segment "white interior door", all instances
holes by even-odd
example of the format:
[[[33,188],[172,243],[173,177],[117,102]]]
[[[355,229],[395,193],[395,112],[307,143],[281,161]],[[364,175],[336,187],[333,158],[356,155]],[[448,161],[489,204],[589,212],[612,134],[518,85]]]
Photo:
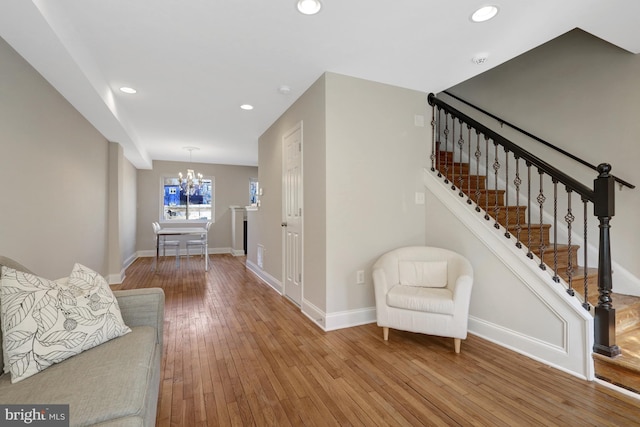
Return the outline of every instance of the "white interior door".
[[[302,265],[302,207],[303,203],[302,180],[302,123],[299,123],[283,137],[283,218],[282,227],[284,231],[283,247],[284,292],[286,296],[300,307],[302,299],[302,282],[303,278]]]

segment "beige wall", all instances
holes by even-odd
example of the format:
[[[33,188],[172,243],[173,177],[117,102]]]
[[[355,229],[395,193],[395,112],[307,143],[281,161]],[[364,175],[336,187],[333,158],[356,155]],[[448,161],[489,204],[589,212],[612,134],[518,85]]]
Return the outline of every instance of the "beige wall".
[[[305,261],[303,266],[304,278],[303,298],[324,311],[326,306],[326,247],[325,150],[325,77],[321,76],[267,131],[259,139],[259,182],[263,192],[260,209],[249,216],[254,220],[249,235],[248,260],[257,265],[257,245],[264,246],[264,272],[282,284],[282,190],[282,137],[299,123],[303,124],[303,181],[304,253]]]
[[[137,215],[136,202],[136,169],[124,156],[123,148],[119,144],[111,142],[109,146],[109,178],[108,205],[109,209],[108,222],[108,279],[110,283],[121,283],[124,278],[124,269],[130,265],[136,258],[136,219]]]
[[[248,166],[235,166],[212,164],[159,161],[154,161],[152,170],[137,170],[137,223],[136,228],[137,244],[137,251],[153,251],[155,247],[154,238],[151,223],[160,220],[160,210],[161,176],[174,176],[181,171],[185,173],[188,167],[206,176],[213,176],[215,180],[215,221],[209,232],[209,245],[210,251],[229,252],[232,246],[231,235],[231,212],[228,206],[235,205],[246,206],[249,202],[249,180],[258,176],[257,168]]]
[[[371,276],[371,266],[381,254],[391,249],[408,245],[423,245],[425,240],[425,205],[415,205],[415,192],[425,193],[421,171],[427,164],[427,149],[430,145],[430,128],[415,126],[415,115],[426,115],[426,94],[420,92],[330,73],[326,74],[327,131],[326,139],[327,257],[327,312],[332,313],[375,306]],[[356,284],[357,270],[365,270],[365,285]],[[424,117],[426,126],[431,121]]]
[[[74,262],[79,262],[103,274],[107,274],[107,209],[108,143],[84,118],[21,57],[0,38],[0,179],[2,190],[0,200],[0,253],[15,259],[41,275],[51,278],[69,275]]]
[[[637,165],[640,154],[640,67],[640,55],[633,55],[580,30],[574,30],[494,69],[451,88],[451,92],[472,102],[595,165],[604,162],[612,164],[614,174],[636,185],[640,185],[640,169]],[[635,276],[640,278],[640,265],[637,261],[640,254],[635,238],[640,234],[640,222],[637,218],[640,210],[640,190],[616,189],[616,214],[612,221],[612,253],[614,261]],[[590,187],[597,173],[551,153],[528,141],[521,139],[526,148],[580,179],[584,183]],[[594,217],[591,237],[597,236],[596,221]],[[618,267],[618,275],[614,275],[614,285],[621,272]]]
[[[414,126],[415,115],[426,115],[426,94],[331,73],[326,73],[284,114],[260,137],[259,148],[260,183],[265,192],[260,209],[256,214],[257,240],[253,241],[250,233],[249,261],[255,263],[255,250],[250,246],[260,244],[265,247],[264,271],[282,283],[281,177],[282,171],[282,136],[299,122],[303,123],[304,223],[304,267],[303,311],[308,303],[327,315],[327,328],[352,322],[351,313],[373,308],[374,302],[370,268],[380,254],[399,245],[424,244],[425,230],[425,206],[414,204],[415,192],[425,193],[420,174],[426,163],[426,149],[430,143],[428,128]],[[355,284],[357,270],[365,270],[366,283],[362,285]]]

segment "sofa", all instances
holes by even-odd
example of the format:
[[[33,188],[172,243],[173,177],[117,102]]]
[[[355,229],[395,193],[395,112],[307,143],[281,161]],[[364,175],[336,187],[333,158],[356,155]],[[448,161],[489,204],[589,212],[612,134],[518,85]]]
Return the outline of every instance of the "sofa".
[[[163,344],[164,294],[160,288],[113,291],[118,303],[123,319],[131,332],[84,351],[19,382],[11,384],[11,375],[7,373],[0,374],[0,404],[38,405],[68,404],[70,426],[155,426],[161,369],[161,360]],[[31,273],[25,267],[8,258],[0,257],[0,264],[21,271]],[[0,366],[4,363],[0,354]]]

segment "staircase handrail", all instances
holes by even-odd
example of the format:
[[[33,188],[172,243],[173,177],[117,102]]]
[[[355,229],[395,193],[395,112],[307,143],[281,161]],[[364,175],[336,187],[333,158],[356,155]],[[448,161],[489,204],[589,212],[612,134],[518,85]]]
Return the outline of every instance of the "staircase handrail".
[[[432,92],[428,96],[428,103],[432,106],[438,106],[453,116],[462,120],[476,130],[476,132],[482,134],[511,151],[515,156],[523,159],[549,175],[580,195],[585,199],[594,202],[595,200],[595,194],[593,190],[551,165],[482,124],[439,99]]]
[[[497,121],[502,125],[505,125],[550,148],[593,170],[597,171],[598,167],[592,164],[541,138],[491,113],[486,110],[467,101],[448,91],[443,91],[443,93],[476,110]],[[624,180],[614,176],[616,182],[631,189],[635,189],[636,186]]]

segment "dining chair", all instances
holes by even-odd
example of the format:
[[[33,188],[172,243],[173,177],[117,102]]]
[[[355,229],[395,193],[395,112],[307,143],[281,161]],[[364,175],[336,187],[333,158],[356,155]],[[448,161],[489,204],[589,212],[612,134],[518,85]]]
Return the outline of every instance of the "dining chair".
[[[179,254],[180,248],[180,240],[166,240],[166,235],[161,235],[158,242],[158,233],[161,228],[160,224],[157,222],[153,222],[152,224],[155,236],[159,246],[162,250],[162,256],[165,256],[167,247],[175,248],[176,252],[176,267],[179,267],[179,262],[180,258]]]
[[[189,240],[186,243],[187,255],[187,259],[190,255],[190,251],[188,250],[192,247],[199,247],[201,256],[203,255],[207,246],[208,231],[212,223],[210,220],[206,225],[204,229],[205,232],[201,234],[199,239]]]

